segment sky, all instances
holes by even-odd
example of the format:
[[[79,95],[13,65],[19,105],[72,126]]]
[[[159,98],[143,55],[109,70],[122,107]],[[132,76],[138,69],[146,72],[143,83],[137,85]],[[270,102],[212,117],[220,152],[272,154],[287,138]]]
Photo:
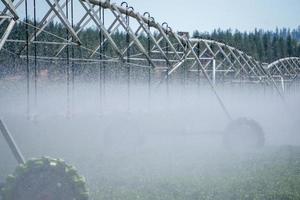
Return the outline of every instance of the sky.
[[[300,24],[300,0],[183,0],[131,0],[127,0],[128,4],[134,7],[138,12],[142,13],[146,11],[150,12],[152,16],[154,16],[156,20],[162,22],[167,21],[172,28],[179,31],[187,31],[191,32],[197,29],[202,32],[206,31],[210,32],[214,29],[218,28],[225,29],[229,28],[244,31],[250,31],[259,28],[273,30],[277,27],[297,28]],[[120,2],[122,1],[111,0],[111,2]]]
[[[192,33],[195,29],[201,32],[210,32],[217,28],[226,29],[230,28],[234,30],[237,29],[241,31],[253,31],[255,28],[267,30],[273,30],[284,27],[289,28],[297,28],[300,24],[300,0],[183,0],[127,0],[128,4],[133,7],[138,12],[142,14],[147,11],[154,17],[156,21],[162,23],[167,22],[172,29],[178,31],[187,31]],[[37,0],[38,8],[38,12],[40,16],[50,7],[44,2],[46,1]],[[83,11],[81,5],[77,2],[75,14],[79,19]],[[28,12],[32,14],[32,4],[33,0],[28,0],[30,7]],[[119,5],[124,0],[111,0],[111,3],[115,3]],[[18,11],[24,14],[24,9],[22,6]],[[0,9],[4,6],[0,4]],[[41,19],[43,17],[37,17]]]

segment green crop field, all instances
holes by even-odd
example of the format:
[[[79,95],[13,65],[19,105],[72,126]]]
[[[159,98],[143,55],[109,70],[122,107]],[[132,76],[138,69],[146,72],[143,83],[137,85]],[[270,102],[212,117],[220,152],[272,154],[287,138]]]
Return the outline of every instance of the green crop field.
[[[89,125],[95,124],[92,119],[83,121],[89,124],[88,134],[86,134],[85,126],[81,126],[76,120],[65,120],[61,119],[40,121],[32,123],[13,117],[14,121],[7,123],[26,159],[48,156],[54,158],[62,158],[69,164],[76,167],[79,174],[85,176],[90,195],[90,200],[200,200],[204,199],[219,200],[300,200],[300,146],[267,144],[262,149],[250,150],[232,150],[225,148],[222,144],[222,137],[218,135],[149,135],[142,137],[136,134],[129,134],[116,128],[108,134],[103,134],[100,128]],[[2,159],[0,165],[0,181],[4,180],[6,176],[13,172],[16,167],[16,163],[7,145],[2,138],[0,144],[0,154]],[[16,122],[20,126],[12,126]],[[102,127],[105,122],[101,121]]]
[[[291,200],[300,199],[300,148],[296,147],[284,146],[286,147],[267,148],[262,151],[249,153],[215,152],[213,153],[205,152],[205,156],[196,153],[192,159],[184,154],[178,155],[172,155],[172,158],[154,154],[150,155],[141,154],[133,159],[129,157],[118,158],[108,160],[97,169],[94,177],[90,182],[92,199],[98,200],[107,199],[119,199],[130,200],[134,199],[153,200],[172,200],[176,199],[181,200],[215,199],[226,200],[242,199],[249,200],[255,199],[260,200]],[[160,158],[153,159],[155,156]]]

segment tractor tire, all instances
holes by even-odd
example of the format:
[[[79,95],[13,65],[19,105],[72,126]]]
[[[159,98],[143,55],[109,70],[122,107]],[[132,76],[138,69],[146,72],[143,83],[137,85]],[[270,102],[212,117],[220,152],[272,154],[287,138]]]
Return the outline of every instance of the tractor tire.
[[[40,159],[36,159],[30,160],[23,165],[19,165],[13,174],[13,175],[8,176],[5,186],[1,189],[2,200],[88,200],[88,193],[85,182],[84,178],[78,175],[77,171],[71,166],[67,165],[64,161],[56,159],[48,158],[44,158]]]
[[[253,120],[245,118],[241,118],[231,122],[227,127],[224,132],[223,139],[223,143],[227,148],[232,149],[257,149],[263,147],[265,143],[265,137],[264,132],[262,128],[259,124],[259,123]]]

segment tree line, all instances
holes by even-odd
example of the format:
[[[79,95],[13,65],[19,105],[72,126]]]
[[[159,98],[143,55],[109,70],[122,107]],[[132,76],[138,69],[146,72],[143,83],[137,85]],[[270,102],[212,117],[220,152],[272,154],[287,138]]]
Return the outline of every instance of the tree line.
[[[206,32],[194,31],[192,37],[197,38],[212,39],[229,45],[238,48],[259,61],[269,63],[280,58],[294,56],[300,56],[300,26],[296,29],[291,30],[285,28],[281,29],[277,29],[274,31],[267,31],[255,29],[253,32],[241,32],[237,30],[234,31],[230,29],[226,30],[216,29],[210,33]],[[100,43],[99,32],[96,28],[89,27],[79,33],[83,46],[87,46],[91,49],[94,49]],[[50,32],[63,38],[66,38],[67,34],[66,30],[61,23],[51,22],[44,31]],[[60,45],[51,45],[37,44],[36,46],[38,55],[55,55]],[[18,23],[11,33],[14,39],[22,40],[26,40],[26,27],[24,23]],[[126,33],[121,31],[117,31],[112,36],[115,41],[121,46],[126,46]],[[24,43],[14,43],[10,42],[5,45],[5,49],[11,52],[18,52],[23,45],[23,54],[24,52]],[[43,33],[38,36],[37,40],[52,41],[60,41],[60,39],[46,33]],[[78,48],[73,51],[69,50],[70,55],[72,52],[76,56],[80,56],[84,57],[89,56],[90,52],[82,51]],[[115,53],[111,47],[108,44],[105,49],[106,53],[113,56]],[[4,55],[2,50],[0,62],[9,60],[8,56],[12,54],[6,54]],[[143,34],[140,38],[145,47],[147,46],[147,36]],[[2,35],[5,30],[6,25],[0,26],[0,35]],[[29,25],[29,36],[33,33],[34,29]],[[32,54],[34,50],[32,45],[30,45],[30,54]],[[60,56],[65,56],[66,52],[64,50]],[[134,47],[130,50],[134,53]],[[34,24],[31,20],[29,23]]]
[[[239,49],[252,56],[259,61],[269,63],[275,60],[285,57],[297,56],[298,58],[300,55],[300,26],[296,29],[291,30],[286,28],[278,29],[274,31],[265,31],[261,29],[256,29],[251,32],[241,32],[237,30],[234,31],[230,29],[226,30],[216,29],[210,33],[206,32],[201,32],[197,30],[193,32],[193,37],[196,38],[212,39],[229,45]]]

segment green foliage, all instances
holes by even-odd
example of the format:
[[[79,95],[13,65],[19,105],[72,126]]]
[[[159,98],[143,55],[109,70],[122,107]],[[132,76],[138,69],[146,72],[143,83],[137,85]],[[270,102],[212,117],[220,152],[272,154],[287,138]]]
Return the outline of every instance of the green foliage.
[[[300,25],[298,28],[292,31],[284,28],[280,30],[277,29],[276,32],[259,30],[255,29],[254,32],[245,32],[243,33],[237,30],[234,32],[230,29],[224,31],[220,29],[215,30],[211,33],[200,33],[198,30],[194,31],[193,36],[195,38],[202,38],[216,40],[228,44],[241,50],[254,57],[260,61],[269,63],[275,60],[285,57],[300,56]]]
[[[86,186],[85,180],[83,177],[79,176],[75,168],[66,164],[64,161],[44,157],[40,159],[33,159],[28,161],[24,164],[19,165],[13,174],[8,176],[5,186],[1,189],[0,194],[3,198],[3,200],[10,200],[33,199],[31,200],[40,199],[61,199],[65,200],[70,199],[87,200],[89,195]]]
[[[126,173],[117,175],[111,174],[99,184],[94,186],[96,188],[91,195],[94,200],[110,199],[139,200],[207,200],[211,199],[216,200],[293,200],[300,199],[300,167],[299,163],[300,155],[300,148],[287,146],[286,147],[270,148],[266,148],[262,151],[252,152],[241,154],[233,152],[223,152],[216,155],[213,153],[208,153],[208,158],[203,162],[199,157],[199,161],[190,163],[189,162],[169,168],[169,173],[163,172],[162,168],[159,174],[154,176],[146,173],[140,174],[137,172],[130,174]],[[100,178],[107,177],[104,174]]]
[[[200,38],[211,39],[219,41],[235,47],[254,57],[260,61],[269,63],[277,59],[289,56],[300,56],[300,25],[297,29],[291,30],[283,28],[284,29],[273,31],[265,31],[256,29],[252,32],[245,32],[243,33],[237,30],[233,31],[230,29],[226,30],[216,29],[210,33],[206,32],[202,33],[197,30],[193,33],[193,38]],[[88,57],[91,55],[91,51],[99,45],[100,41],[99,31],[94,26],[83,30],[79,33],[83,46],[88,47],[89,50],[83,50],[79,48],[75,48],[69,47],[69,53],[72,51],[75,57]],[[37,40],[42,41],[50,41],[55,42],[62,41],[62,39],[67,37],[67,32],[63,25],[57,22],[51,22],[42,34],[38,35]],[[53,56],[57,53],[60,46],[58,45],[51,45],[37,44],[36,46],[38,56]],[[10,39],[22,40],[26,40],[26,25],[23,23],[17,23],[11,34]],[[24,48],[25,50],[24,44],[20,43],[10,43],[5,44],[5,49],[12,52],[25,54]],[[112,36],[118,45],[122,47],[126,47],[126,33],[121,31],[116,31]],[[107,53],[106,54],[110,56],[116,56],[116,53],[107,42],[104,48]],[[147,35],[142,35],[140,38],[146,49],[147,45]],[[32,35],[34,30],[32,26],[28,26],[28,31],[29,35]],[[4,33],[4,28],[9,24],[5,23],[0,28],[0,34]],[[34,45],[30,45],[29,52],[32,56],[34,51]],[[67,50],[68,48],[67,48],[59,55],[63,57],[66,56]],[[130,50],[132,54],[136,53],[136,48],[133,46]],[[1,55],[2,59],[10,59]],[[33,25],[32,20],[28,23]],[[20,49],[24,49],[20,53]]]

